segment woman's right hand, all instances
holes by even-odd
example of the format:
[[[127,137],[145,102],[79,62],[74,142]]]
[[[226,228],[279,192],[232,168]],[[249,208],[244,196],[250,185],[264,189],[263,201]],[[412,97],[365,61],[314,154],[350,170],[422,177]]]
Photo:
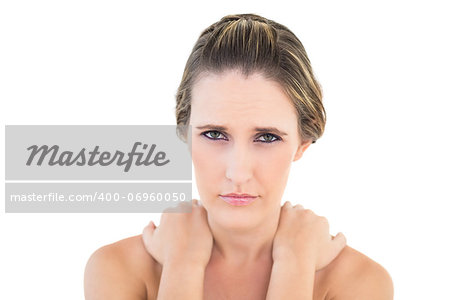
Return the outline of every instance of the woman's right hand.
[[[282,207],[277,231],[274,240],[272,253],[274,261],[281,259],[293,259],[304,258],[306,261],[314,263],[316,271],[323,268],[336,258],[346,245],[346,237],[340,232],[334,237],[329,234],[329,225],[326,218],[315,214],[311,210],[302,208],[304,207],[298,204],[293,207],[288,200]]]
[[[183,202],[179,204],[179,208],[172,208],[166,209],[161,216],[160,224],[157,228],[152,221],[144,228],[142,235],[143,240],[146,250],[162,265],[173,263],[186,263],[204,267],[208,264],[211,254],[213,243],[213,238],[207,220],[207,213],[203,206],[199,205],[198,200],[192,199],[192,212],[174,212],[180,209],[186,209],[189,203]]]

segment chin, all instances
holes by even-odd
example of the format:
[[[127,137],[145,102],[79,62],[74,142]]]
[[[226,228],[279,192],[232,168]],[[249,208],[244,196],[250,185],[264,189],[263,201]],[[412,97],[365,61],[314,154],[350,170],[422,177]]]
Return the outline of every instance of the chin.
[[[254,209],[253,204],[246,206],[242,207],[238,206],[233,206],[224,202],[223,205],[219,205],[212,208],[208,209],[208,213],[212,221],[224,227],[231,229],[243,229],[258,226],[259,223],[263,221],[263,217],[261,213]]]
[[[256,226],[258,222],[255,221],[248,218],[247,217],[244,221],[242,218],[232,218],[234,219],[228,218],[214,218],[215,222],[221,225],[221,226],[230,230],[239,230],[252,228]]]

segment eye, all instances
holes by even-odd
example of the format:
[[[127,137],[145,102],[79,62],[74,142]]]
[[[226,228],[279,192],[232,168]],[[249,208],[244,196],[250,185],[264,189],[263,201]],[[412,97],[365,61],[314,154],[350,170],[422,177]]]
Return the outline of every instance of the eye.
[[[260,134],[259,139],[256,140],[263,143],[272,143],[276,141],[280,141],[283,140],[279,137],[273,134],[269,133],[265,133],[261,135]],[[211,140],[228,140],[225,138],[219,138],[222,134],[224,137],[223,133],[213,130],[215,131],[207,131],[200,134]]]
[[[278,140],[282,140],[279,137],[273,134],[267,133],[261,134],[259,138],[263,137],[263,140],[259,140],[260,142],[267,143],[272,143]]]
[[[206,131],[208,132],[204,132],[201,134],[209,139],[214,140],[225,140],[222,138],[217,138],[221,135],[224,135],[221,132],[217,131]]]

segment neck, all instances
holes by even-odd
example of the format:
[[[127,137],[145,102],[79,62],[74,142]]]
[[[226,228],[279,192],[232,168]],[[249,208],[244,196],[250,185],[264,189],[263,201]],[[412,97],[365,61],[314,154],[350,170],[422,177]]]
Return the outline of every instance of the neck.
[[[208,221],[214,240],[214,242],[211,256],[211,260],[224,262],[229,265],[238,266],[252,265],[256,262],[267,261],[272,261],[272,252],[273,240],[277,231],[280,212],[280,208],[272,214],[268,216],[260,223],[251,228],[240,228],[234,229],[226,228],[215,222],[208,217]]]

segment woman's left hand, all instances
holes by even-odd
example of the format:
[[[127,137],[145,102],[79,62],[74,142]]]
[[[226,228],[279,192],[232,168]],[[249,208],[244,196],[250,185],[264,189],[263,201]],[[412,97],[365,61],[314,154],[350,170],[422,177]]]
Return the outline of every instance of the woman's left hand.
[[[305,209],[300,205],[295,205],[294,208],[288,200],[281,209],[279,224],[275,235],[272,254],[274,261],[286,259],[290,260],[294,259],[304,259],[304,261],[313,263],[316,271],[323,268],[336,258],[346,245],[346,238],[342,233],[338,233],[334,238],[329,234],[329,225],[326,218],[315,214],[310,209]]]

